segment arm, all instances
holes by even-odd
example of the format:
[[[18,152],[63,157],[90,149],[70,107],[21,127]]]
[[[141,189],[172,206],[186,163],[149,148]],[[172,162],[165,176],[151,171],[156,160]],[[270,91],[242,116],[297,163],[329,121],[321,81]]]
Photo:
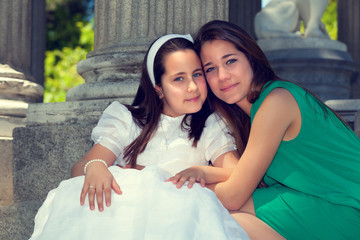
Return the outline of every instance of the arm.
[[[88,194],[90,208],[91,210],[95,209],[95,194],[98,205],[99,210],[101,211],[104,209],[103,204],[103,194],[105,194],[105,201],[107,206],[111,206],[111,189],[113,189],[116,193],[121,194],[121,190],[119,186],[106,166],[101,162],[92,162],[87,166],[85,178],[83,187],[81,192],[80,201],[81,205],[84,205],[86,194]],[[95,144],[85,156],[73,165],[71,172],[72,177],[80,176],[84,174],[84,167],[87,162],[93,159],[101,159],[105,161],[109,167],[112,165],[116,159],[116,156],[110,150],[103,146],[99,144]],[[94,186],[96,189],[90,189],[90,186]]]
[[[230,210],[239,210],[249,199],[261,180],[271,163],[275,155],[282,140],[288,140],[296,137],[300,129],[301,123],[301,116],[299,108],[295,99],[287,90],[279,88],[272,91],[266,98],[262,104],[253,120],[249,138],[247,146],[232,174],[227,181],[218,184],[214,186],[214,190],[218,197],[226,208]]]
[[[232,169],[236,166],[239,156],[238,152],[234,150],[224,153],[217,158],[214,162],[214,167],[210,166],[194,166],[184,170],[178,173],[166,181],[171,181],[175,184],[177,188],[181,188],[186,181],[189,181],[188,188],[191,188],[195,182],[199,182],[203,187],[207,184],[211,184],[221,182],[227,180],[232,173]]]

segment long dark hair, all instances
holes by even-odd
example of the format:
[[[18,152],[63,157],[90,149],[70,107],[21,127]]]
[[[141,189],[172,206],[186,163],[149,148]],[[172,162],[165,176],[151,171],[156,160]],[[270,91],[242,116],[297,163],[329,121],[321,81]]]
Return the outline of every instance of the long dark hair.
[[[205,42],[216,40],[224,40],[231,43],[247,57],[253,71],[253,79],[251,85],[251,90],[247,97],[248,101],[252,103],[256,101],[260,93],[257,86],[262,86],[269,80],[274,80],[279,79],[271,68],[270,64],[265,55],[256,42],[249,34],[240,27],[234,24],[225,21],[215,20],[209,22],[201,27],[198,32],[194,43],[195,48],[199,55],[202,47]],[[235,132],[233,132],[237,147],[240,154],[244,151],[250,130],[250,119],[244,111],[237,104],[228,104],[217,98],[210,89],[208,95],[209,100],[215,111],[220,113],[225,119],[229,126]]]
[[[147,59],[149,51],[145,55],[142,65],[142,71],[140,84],[132,104],[126,106],[131,113],[134,121],[142,130],[139,136],[129,145],[124,150],[124,160],[132,166],[130,167],[135,167],[138,155],[144,151],[149,141],[156,131],[157,130],[163,106],[163,102],[158,96],[150,79],[147,67]],[[172,38],[162,45],[156,54],[154,61],[154,70],[155,84],[161,86],[161,78],[165,71],[165,57],[169,54],[176,51],[189,49],[195,51],[193,43],[183,38]],[[182,122],[182,128],[189,131],[189,140],[193,139],[193,146],[196,146],[197,142],[200,138],[207,118],[212,112],[209,104],[206,100],[198,113],[186,114]]]
[[[257,89],[265,90],[262,87],[268,82],[276,80],[286,81],[277,76],[271,66],[265,54],[255,41],[247,32],[237,25],[225,21],[215,20],[207,23],[200,28],[194,42],[195,48],[199,55],[202,47],[205,42],[216,40],[224,40],[233,44],[237,50],[241,51],[247,58],[254,74],[247,99],[250,103],[254,103],[259,97],[260,93]],[[237,136],[235,134],[235,139],[238,145],[240,145],[244,151],[250,130],[250,119],[244,116],[243,110],[235,104],[228,104],[217,98],[209,88],[208,98],[216,111],[221,113],[228,122],[231,128],[238,131]],[[329,111],[333,112],[346,126],[347,124],[337,113],[328,107],[314,94],[308,90],[302,87],[310,96],[314,97],[323,110],[325,115]]]

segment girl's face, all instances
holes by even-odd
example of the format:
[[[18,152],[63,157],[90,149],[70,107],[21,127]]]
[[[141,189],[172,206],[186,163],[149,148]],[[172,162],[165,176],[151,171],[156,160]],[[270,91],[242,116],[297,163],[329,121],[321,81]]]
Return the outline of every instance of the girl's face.
[[[160,97],[163,101],[163,114],[174,117],[186,114],[198,112],[201,108],[207,96],[207,88],[204,76],[200,59],[194,51],[189,49],[172,52],[167,55],[164,62],[165,72],[162,77],[161,82],[161,87],[156,85],[156,89]]]
[[[237,50],[233,43],[223,40],[214,40],[206,42],[202,47],[201,52],[201,57],[203,64],[205,73],[209,86],[217,97],[229,104],[237,103],[241,108],[241,104],[247,102],[247,96],[250,90],[250,86],[253,78],[253,72],[247,57],[241,51]]]

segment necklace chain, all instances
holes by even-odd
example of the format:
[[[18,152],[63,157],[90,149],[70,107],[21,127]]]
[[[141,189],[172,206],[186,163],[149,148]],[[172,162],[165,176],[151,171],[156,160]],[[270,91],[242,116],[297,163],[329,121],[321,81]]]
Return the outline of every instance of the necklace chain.
[[[168,140],[166,136],[165,131],[164,132],[162,121],[160,125],[164,138],[165,138],[165,144],[166,150],[168,150],[169,144]]]

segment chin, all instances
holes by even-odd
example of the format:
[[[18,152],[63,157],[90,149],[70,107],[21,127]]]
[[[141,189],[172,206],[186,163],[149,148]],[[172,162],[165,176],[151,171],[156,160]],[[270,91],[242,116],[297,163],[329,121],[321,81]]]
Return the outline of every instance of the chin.
[[[235,104],[239,101],[224,99],[226,100],[221,100],[228,104]]]

